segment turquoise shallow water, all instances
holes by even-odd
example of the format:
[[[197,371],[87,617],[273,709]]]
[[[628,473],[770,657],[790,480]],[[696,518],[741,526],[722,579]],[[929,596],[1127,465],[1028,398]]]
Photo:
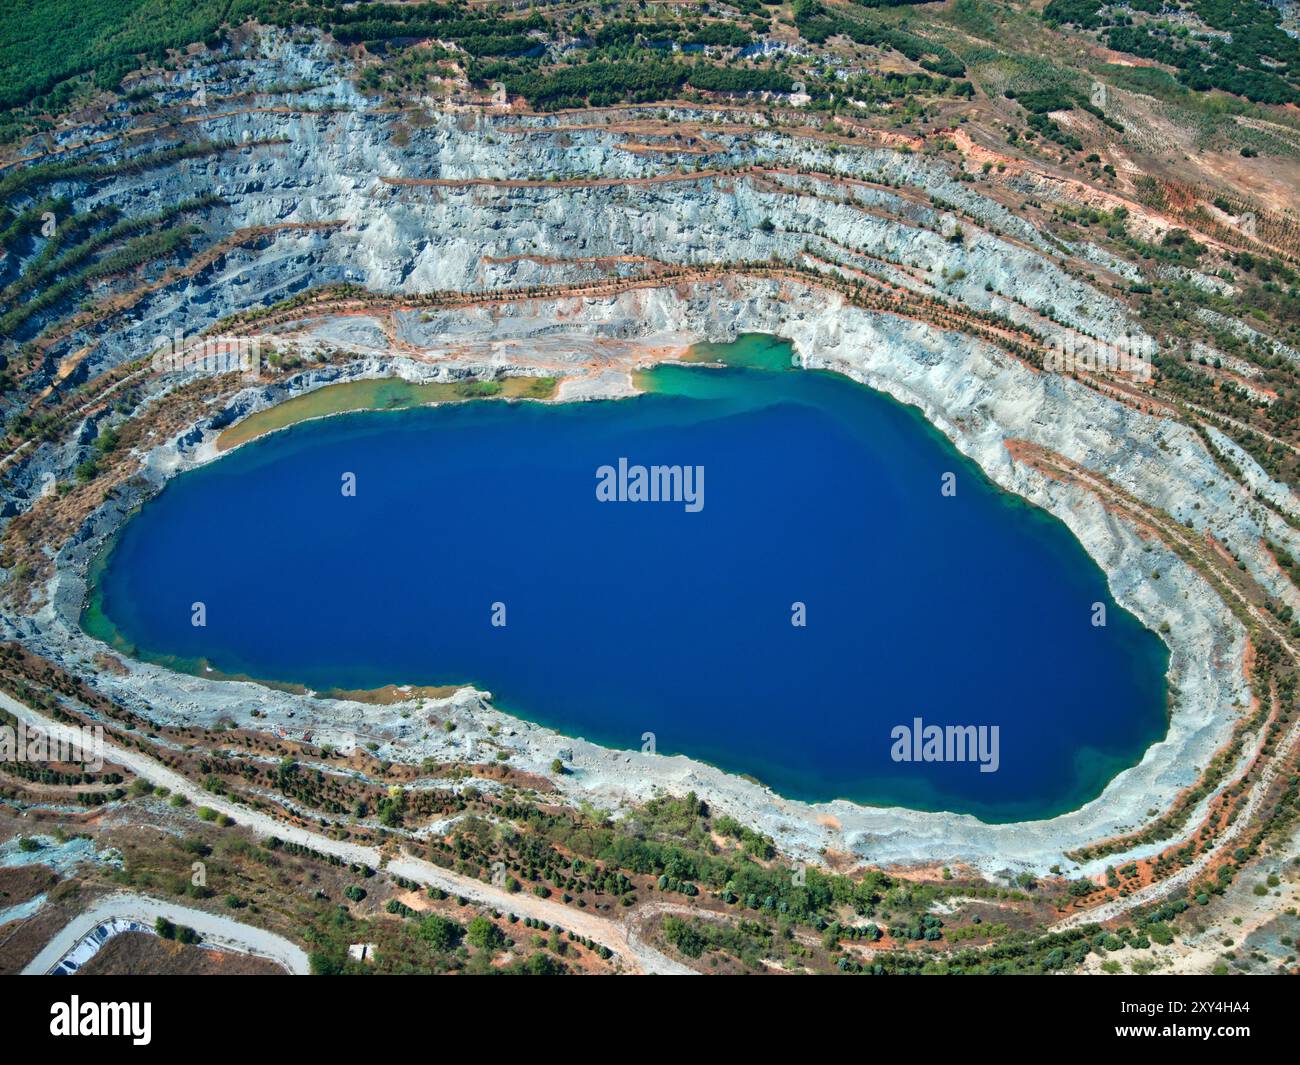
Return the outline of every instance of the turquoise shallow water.
[[[792,797],[956,810],[999,821],[1051,816],[1086,802],[1165,733],[1165,645],[1111,600],[1100,571],[1060,522],[994,487],[915,411],[835,375],[787,370],[789,347],[748,337],[738,347],[702,353],[740,364],[722,368],[663,366],[646,376],[653,393],[626,400],[565,405],[474,403],[398,412],[347,414],[286,429],[176,479],[125,526],[101,568],[84,624],[143,657],[320,688],[474,682],[492,691],[501,707],[564,732],[618,747],[639,748],[650,731],[660,753],[684,753],[755,778]],[[619,462],[703,467],[703,504],[598,501],[598,470]],[[998,727],[998,771],[967,762],[896,762],[894,728],[923,724]],[[1092,603],[1107,603],[1107,627],[1092,627]],[[194,602],[206,605],[206,627],[191,625]],[[341,494],[343,473],[356,474],[356,496]],[[944,473],[955,474],[956,496],[940,493]],[[791,625],[793,603],[803,603],[806,626]]]

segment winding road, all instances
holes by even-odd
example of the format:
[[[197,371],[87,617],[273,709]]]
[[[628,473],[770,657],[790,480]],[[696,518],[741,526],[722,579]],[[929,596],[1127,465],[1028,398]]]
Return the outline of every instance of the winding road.
[[[145,896],[123,893],[116,893],[97,900],[91,908],[77,915],[57,933],[22,971],[23,975],[46,975],[88,935],[102,924],[115,919],[136,921],[151,927],[159,917],[191,927],[199,933],[205,945],[269,959],[297,976],[309,973],[308,955],[299,946],[276,934],[220,915]]]
[[[561,903],[523,893],[516,894],[404,853],[388,862],[378,848],[332,839],[207,792],[187,778],[163,766],[142,753],[105,741],[103,757],[157,786],[164,786],[194,802],[224,814],[263,837],[276,837],[349,862],[387,869],[390,873],[507,912],[541,920],[602,944],[618,956],[627,971],[655,974],[698,975],[692,969],[665,956],[639,938],[627,923],[572,908]],[[43,728],[52,736],[81,737],[79,732],[50,719],[0,691],[0,706],[31,726]],[[196,922],[185,920],[199,931],[204,931]]]

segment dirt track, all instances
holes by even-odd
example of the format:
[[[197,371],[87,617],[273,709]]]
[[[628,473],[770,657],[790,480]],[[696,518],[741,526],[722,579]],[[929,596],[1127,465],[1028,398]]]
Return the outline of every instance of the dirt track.
[[[525,894],[515,894],[405,854],[388,862],[377,848],[335,840],[286,823],[207,792],[183,776],[161,766],[139,752],[105,742],[105,757],[156,785],[164,785],[195,803],[223,813],[262,836],[273,836],[347,861],[386,869],[394,874],[501,910],[539,919],[589,938],[609,948],[618,956],[626,972],[693,975],[695,971],[665,956],[635,936],[628,924],[574,909],[557,902]],[[72,731],[0,692],[0,706],[31,725],[41,726],[54,736]],[[27,968],[44,964],[58,937]],[[71,942],[45,968],[49,968],[71,947]],[[188,918],[183,921],[204,933],[204,929]],[[259,932],[248,926],[236,926]]]

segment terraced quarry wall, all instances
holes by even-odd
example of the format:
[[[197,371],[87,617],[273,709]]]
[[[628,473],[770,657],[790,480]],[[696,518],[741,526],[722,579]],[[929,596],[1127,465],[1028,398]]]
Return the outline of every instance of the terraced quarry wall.
[[[160,721],[266,723],[409,757],[465,758],[490,737],[522,769],[541,773],[566,748],[578,772],[560,782],[571,794],[613,804],[688,786],[803,856],[827,847],[878,863],[938,858],[1044,870],[1070,851],[1136,830],[1187,788],[1248,712],[1246,621],[1261,623],[1230,582],[1238,567],[1202,557],[1206,543],[1230,544],[1248,580],[1282,599],[1295,594],[1261,541],[1300,546],[1289,522],[1224,473],[1195,431],[1130,392],[1122,375],[1086,382],[1041,370],[1046,341],[1064,335],[1118,343],[1141,333],[1120,303],[1081,276],[1088,248],[1066,249],[958,177],[951,164],[911,152],[768,128],[761,114],[730,110],[632,109],[541,117],[470,109],[412,117],[375,111],[343,80],[319,46],[288,48],[246,69],[247,86],[308,71],[324,85],[273,107],[213,106],[179,128],[214,149],[96,182],[54,182],[86,211],[109,203],[142,215],[211,192],[223,201],[201,213],[199,252],[189,263],[115,279],[69,326],[32,322],[33,361],[19,368],[21,402],[62,403],[70,433],[15,455],[5,510],[31,543],[39,532],[57,565],[9,588],[4,634],[83,674],[120,702]],[[1105,570],[1117,599],[1168,640],[1175,697],[1168,738],[1082,810],[1039,824],[986,826],[968,817],[828,804],[811,808],[695,762],[594,748],[504,716],[468,690],[445,702],[458,732],[421,737],[395,707],[321,701],[240,683],[185,677],[129,661],[121,673],[93,668],[102,648],[77,628],[87,565],[131,509],[179,470],[214,458],[217,432],[243,414],[328,382],[395,373],[413,380],[539,372],[560,377],[560,398],[627,394],[635,365],[679,355],[692,340],[724,341],[749,330],[790,338],[805,366],[833,368],[916,406],[997,482],[1062,517]],[[231,377],[179,381],[136,366],[165,337],[213,330],[257,338],[266,351],[315,362],[250,384]],[[70,482],[101,431],[139,419],[145,427],[108,478],[49,498],[42,485]],[[104,135],[106,159],[146,158],[177,132],[115,140],[107,127],[60,136],[69,146]],[[125,410],[102,398],[104,382],[129,371],[137,402]],[[1163,844],[1141,843],[1122,853],[1150,857]],[[1244,766],[1256,741],[1246,740],[1235,760]],[[1268,475],[1240,457],[1262,485]]]

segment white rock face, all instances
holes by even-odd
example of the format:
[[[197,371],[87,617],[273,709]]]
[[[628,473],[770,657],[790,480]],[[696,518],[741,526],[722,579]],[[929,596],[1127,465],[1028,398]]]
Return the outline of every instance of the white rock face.
[[[362,110],[319,112],[238,111],[208,120],[194,130],[205,139],[242,146],[131,175],[77,193],[85,210],[108,202],[138,214],[161,210],[199,194],[218,193],[228,200],[203,216],[214,237],[251,227],[337,222],[338,228],[269,232],[254,246],[233,250],[210,270],[153,298],[132,322],[105,334],[77,335],[76,342],[92,345],[87,372],[117,363],[179,329],[192,333],[238,309],[282,298],[310,285],[348,280],[384,292],[474,291],[606,277],[605,257],[648,258],[683,265],[801,260],[807,253],[976,310],[993,310],[1025,323],[1040,321],[1040,311],[1087,335],[1115,342],[1136,330],[1117,303],[1064,272],[1048,256],[1051,247],[1028,224],[951,176],[944,164],[883,149],[846,149],[731,124],[708,128],[712,115],[678,114],[682,120],[703,118],[711,152],[701,162],[714,176],[677,174],[678,156],[626,151],[627,134],[597,125],[560,126],[561,119],[436,115],[427,127],[408,130],[397,116]],[[491,185],[484,181],[578,179],[593,175],[604,180],[581,185]],[[835,185],[799,172],[810,170],[891,186]],[[393,184],[388,180],[458,182],[462,185]],[[742,172],[756,165],[768,169],[761,177]],[[128,153],[137,156],[155,145],[139,144]],[[965,239],[949,240],[955,226]]]

